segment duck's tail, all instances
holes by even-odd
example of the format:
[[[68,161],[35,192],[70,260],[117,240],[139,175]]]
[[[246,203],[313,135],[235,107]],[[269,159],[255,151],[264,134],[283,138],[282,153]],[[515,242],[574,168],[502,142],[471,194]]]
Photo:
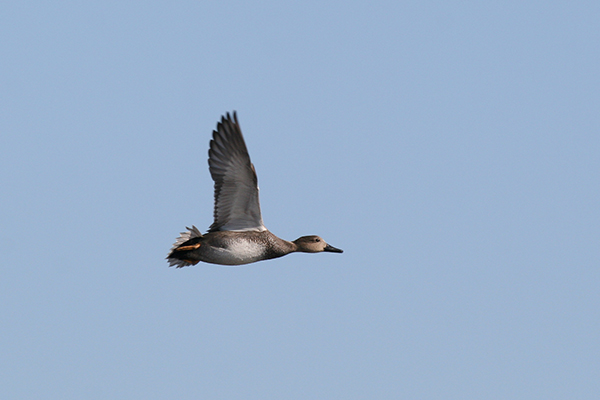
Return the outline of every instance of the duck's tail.
[[[181,232],[180,236],[179,236],[171,249],[169,254],[166,258],[171,266],[178,268],[184,267],[197,264],[199,261],[190,257],[190,252],[199,248],[203,236],[195,226],[192,226],[192,228],[186,227],[187,232]]]

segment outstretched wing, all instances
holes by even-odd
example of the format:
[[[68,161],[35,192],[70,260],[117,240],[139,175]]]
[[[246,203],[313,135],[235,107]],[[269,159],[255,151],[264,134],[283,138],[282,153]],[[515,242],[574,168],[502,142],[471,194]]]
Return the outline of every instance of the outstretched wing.
[[[236,115],[235,110],[232,119],[229,113],[222,118],[213,134],[213,138],[210,143],[209,156],[209,169],[215,184],[214,196],[215,200],[214,209],[214,221],[208,232],[221,231],[266,231],[262,220],[259,201],[259,191],[256,172],[249,156]]]

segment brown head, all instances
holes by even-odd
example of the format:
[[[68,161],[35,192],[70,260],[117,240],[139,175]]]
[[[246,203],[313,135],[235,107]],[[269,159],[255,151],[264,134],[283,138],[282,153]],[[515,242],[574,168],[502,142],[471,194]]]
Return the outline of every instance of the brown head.
[[[315,253],[320,252],[328,252],[343,253],[343,250],[334,247],[328,244],[320,237],[315,235],[310,236],[304,236],[297,239],[293,242],[296,246],[298,252]]]

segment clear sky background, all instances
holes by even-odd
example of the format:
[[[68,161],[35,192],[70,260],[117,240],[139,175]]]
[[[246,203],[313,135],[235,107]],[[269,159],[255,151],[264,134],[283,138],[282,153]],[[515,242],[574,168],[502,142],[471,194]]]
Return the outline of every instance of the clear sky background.
[[[7,1],[0,6],[0,346],[0,399],[600,399],[600,4],[596,1],[368,1],[271,1],[65,2]],[[164,259],[180,231],[193,224],[205,231],[212,222],[213,185],[207,167],[208,142],[221,114],[236,109],[259,180],[265,226],[285,240],[318,233],[344,254],[297,254],[232,269],[206,264],[175,270]]]

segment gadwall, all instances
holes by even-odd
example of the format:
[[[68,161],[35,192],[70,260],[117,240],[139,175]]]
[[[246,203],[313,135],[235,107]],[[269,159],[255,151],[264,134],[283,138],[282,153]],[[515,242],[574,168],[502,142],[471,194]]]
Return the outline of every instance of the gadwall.
[[[303,236],[291,242],[281,239],[273,234],[264,226],[259,205],[259,191],[256,172],[249,156],[236,115],[234,110],[232,119],[229,113],[223,117],[215,130],[210,144],[208,164],[211,175],[214,182],[214,221],[206,234],[202,235],[198,229],[194,226],[181,234],[174,244],[167,258],[171,266],[179,268],[196,264],[200,261],[224,265],[240,265],[280,257],[293,252],[304,252],[308,253],[327,252],[343,253],[343,251],[328,244],[318,236]]]

